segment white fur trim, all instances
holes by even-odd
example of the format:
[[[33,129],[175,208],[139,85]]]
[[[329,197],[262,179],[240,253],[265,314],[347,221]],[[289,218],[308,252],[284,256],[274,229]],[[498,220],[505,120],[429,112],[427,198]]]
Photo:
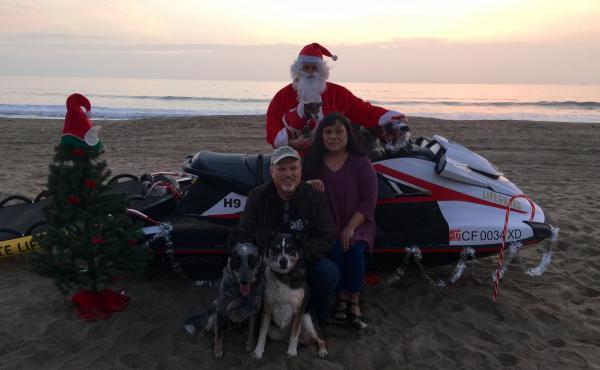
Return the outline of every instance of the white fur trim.
[[[287,130],[284,126],[279,132],[276,136],[273,145],[276,149],[277,148],[284,146],[288,146],[289,143]]]
[[[305,63],[303,62],[312,63],[318,63],[323,61],[323,59],[319,57],[306,55],[299,55],[297,59],[299,61]]]
[[[299,117],[301,118],[305,118],[304,115],[304,106],[305,102],[304,101],[300,101],[297,106],[296,110]]]
[[[99,142],[98,133],[98,132],[101,127],[102,126],[96,125],[88,130],[85,135],[84,138],[85,143],[89,146],[94,146]]]
[[[406,119],[404,114],[400,112],[391,110],[389,111],[388,111],[379,118],[378,125],[382,126],[393,121],[405,121]],[[402,117],[402,119],[399,119],[395,117]]]

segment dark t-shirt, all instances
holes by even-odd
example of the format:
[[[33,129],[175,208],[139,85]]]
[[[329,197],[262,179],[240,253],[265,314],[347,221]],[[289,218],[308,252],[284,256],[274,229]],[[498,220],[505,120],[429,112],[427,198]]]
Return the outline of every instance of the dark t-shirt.
[[[297,210],[291,202],[286,200],[280,200],[277,205],[279,209],[277,209],[279,222],[276,228],[279,232],[285,233],[292,234],[300,233],[304,231],[304,221]]]

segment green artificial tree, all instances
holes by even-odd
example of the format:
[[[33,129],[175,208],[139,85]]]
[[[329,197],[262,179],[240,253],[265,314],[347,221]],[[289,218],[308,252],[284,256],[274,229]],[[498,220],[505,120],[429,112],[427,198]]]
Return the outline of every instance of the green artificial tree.
[[[67,101],[67,115],[62,140],[56,147],[53,162],[49,167],[48,188],[49,203],[45,210],[48,227],[45,233],[37,236],[40,248],[33,258],[34,270],[45,276],[52,278],[60,290],[66,293],[74,287],[84,289],[73,297],[74,303],[79,304],[80,314],[87,319],[96,319],[98,312],[109,316],[112,307],[119,306],[121,311],[127,302],[114,303],[115,293],[105,288],[113,282],[115,277],[128,272],[141,272],[151,256],[148,248],[138,242],[141,237],[141,225],[133,221],[126,213],[127,201],[124,195],[111,190],[108,181],[111,174],[105,161],[99,158],[104,151],[95,129],[81,108],[91,109],[89,101],[80,94],[72,94]]]

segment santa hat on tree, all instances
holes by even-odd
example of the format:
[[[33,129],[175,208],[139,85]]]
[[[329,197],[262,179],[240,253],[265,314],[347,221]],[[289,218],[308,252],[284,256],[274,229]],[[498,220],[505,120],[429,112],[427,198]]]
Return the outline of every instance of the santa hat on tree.
[[[335,61],[338,59],[337,55],[333,55],[331,52],[321,45],[317,43],[313,43],[305,46],[300,52],[297,60],[300,62],[317,63],[323,60],[323,56],[327,56],[331,58]]]
[[[91,103],[86,97],[78,93],[74,93],[68,97],[66,103],[67,111],[64,124],[61,141],[62,144],[70,145],[80,147],[90,147],[98,150],[102,145],[98,137],[98,133],[100,126],[93,127],[90,120],[82,109],[82,106],[88,113],[91,109]]]

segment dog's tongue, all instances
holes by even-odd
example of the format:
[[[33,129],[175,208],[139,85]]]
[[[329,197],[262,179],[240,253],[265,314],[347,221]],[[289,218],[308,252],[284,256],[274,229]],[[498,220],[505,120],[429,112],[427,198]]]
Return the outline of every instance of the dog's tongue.
[[[250,285],[248,284],[240,284],[240,292],[243,296],[247,296],[250,292]]]

